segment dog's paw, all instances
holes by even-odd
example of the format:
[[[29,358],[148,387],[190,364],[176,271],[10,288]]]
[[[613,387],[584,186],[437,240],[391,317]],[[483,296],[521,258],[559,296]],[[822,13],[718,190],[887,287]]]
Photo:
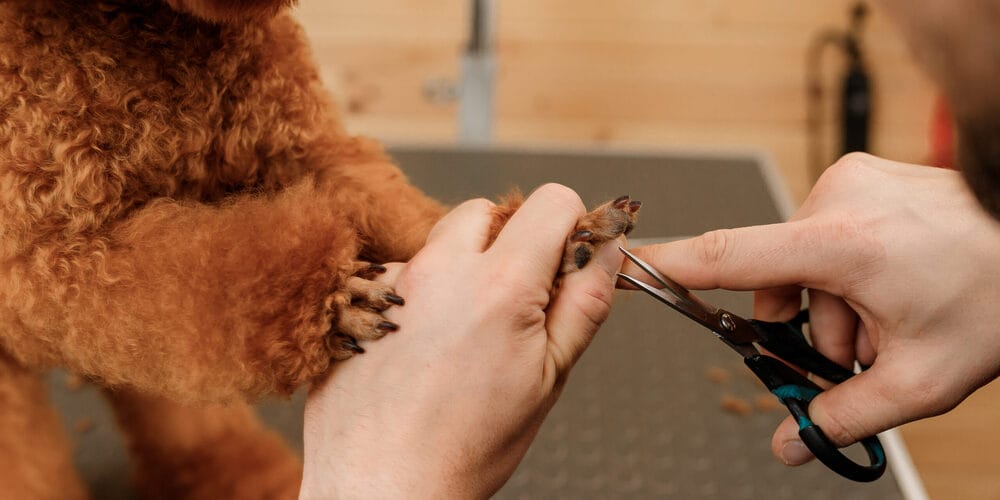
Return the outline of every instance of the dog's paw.
[[[574,231],[568,238],[560,272],[564,274],[576,271],[587,265],[599,246],[622,235],[626,235],[633,229],[642,202],[632,200],[626,195],[600,206],[583,216],[579,221]]]
[[[387,320],[381,312],[394,305],[402,306],[405,300],[396,294],[392,287],[372,280],[378,275],[385,272],[386,268],[378,264],[358,263],[356,271],[346,279],[341,289],[334,292],[328,299],[327,307],[333,311],[334,323],[330,333],[327,337],[327,343],[333,359],[342,360],[364,352],[363,348],[358,345],[358,340],[376,340],[391,332],[398,330],[399,326]]]

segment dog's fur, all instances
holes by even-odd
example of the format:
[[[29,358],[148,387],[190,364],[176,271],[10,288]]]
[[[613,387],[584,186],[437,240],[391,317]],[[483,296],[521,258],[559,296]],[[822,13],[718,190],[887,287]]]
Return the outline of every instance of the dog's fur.
[[[301,30],[285,9],[291,0],[0,0],[0,424],[15,404],[41,428],[52,429],[48,441],[31,442],[17,424],[0,425],[0,455],[18,456],[19,468],[0,467],[0,492],[20,485],[40,497],[73,497],[83,492],[68,465],[65,441],[43,399],[38,379],[27,371],[62,366],[108,388],[113,405],[136,453],[146,493],[214,498],[237,482],[253,495],[294,496],[299,466],[286,448],[256,423],[242,401],[271,393],[287,394],[357,350],[350,337],[376,338],[386,332],[377,310],[390,306],[357,299],[391,293],[364,280],[368,262],[408,260],[420,247],[444,208],[412,187],[376,142],[347,135],[318,77]],[[635,219],[620,203],[601,237],[614,237]],[[575,235],[574,245],[590,245],[592,220]],[[519,204],[515,199],[497,213],[503,221]],[[229,406],[186,407],[196,402],[230,402]],[[193,458],[204,466],[190,469]]]

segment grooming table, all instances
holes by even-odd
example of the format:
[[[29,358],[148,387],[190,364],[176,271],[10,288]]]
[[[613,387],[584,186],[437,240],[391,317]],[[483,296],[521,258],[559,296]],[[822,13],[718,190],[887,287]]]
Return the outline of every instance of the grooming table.
[[[872,499],[920,498],[921,488],[898,435],[883,437],[892,469],[875,483],[861,484],[845,480],[816,463],[790,469],[777,462],[768,451],[772,430],[787,414],[783,407],[756,409],[743,416],[722,409],[722,398],[738,398],[753,406],[758,395],[773,399],[735,356],[694,323],[658,305],[645,294],[618,292],[613,313],[575,369],[561,398],[548,417],[527,456],[498,498],[577,498]],[[758,154],[646,153],[616,151],[448,148],[396,147],[392,152],[413,182],[437,198],[452,204],[476,196],[495,197],[518,185],[527,193],[544,182],[559,182],[575,189],[589,207],[626,193],[644,202],[639,223],[630,238],[632,246],[705,232],[712,229],[779,222],[788,216],[792,206],[766,158]],[[78,445],[75,459],[97,498],[132,498],[128,483],[129,468],[121,440],[105,405],[93,388],[69,391],[60,372],[54,372],[50,381],[53,397]],[[266,421],[285,435],[294,448],[301,450],[303,393],[290,402],[267,402],[259,408]],[[715,291],[701,294],[709,302],[744,316],[751,316],[752,294]],[[73,431],[82,418],[94,423],[88,432]],[[728,382],[713,381],[726,373]]]

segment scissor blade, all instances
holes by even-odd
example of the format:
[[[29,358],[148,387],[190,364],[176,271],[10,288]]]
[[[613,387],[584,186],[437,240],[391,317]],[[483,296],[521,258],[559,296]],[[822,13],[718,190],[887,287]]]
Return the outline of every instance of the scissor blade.
[[[705,303],[695,296],[687,289],[661,273],[650,265],[619,245],[620,250],[626,257],[676,296],[671,306],[695,320],[714,330],[721,326],[718,321],[718,308]],[[628,279],[626,281],[633,282]],[[705,322],[712,322],[711,324]]]
[[[636,256],[621,246],[619,246],[619,250],[631,261],[641,269],[660,283],[665,287],[676,293],[681,290],[689,294],[686,288],[667,277],[647,263]]]
[[[729,316],[734,328],[730,330],[722,326],[721,310],[709,312],[699,307],[692,308],[685,304],[679,297],[656,288],[628,275],[617,273],[618,277],[622,279],[705,327],[731,348],[745,357],[753,356],[760,353],[752,344],[760,339],[745,319],[733,315]]]
[[[681,297],[674,294],[672,289],[670,294],[626,274],[618,273],[618,277],[655,298],[717,334],[719,335],[721,327],[718,316],[714,311],[710,311],[698,305],[693,305],[687,302]]]

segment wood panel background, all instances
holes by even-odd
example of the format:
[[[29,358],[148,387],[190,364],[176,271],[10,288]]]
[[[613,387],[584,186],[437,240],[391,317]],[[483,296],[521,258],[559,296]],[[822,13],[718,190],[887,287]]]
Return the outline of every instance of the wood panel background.
[[[496,141],[508,144],[608,145],[645,148],[760,149],[771,153],[797,200],[802,201],[810,187],[806,150],[806,54],[812,38],[824,28],[846,28],[851,1],[795,2],[772,0],[498,0]],[[459,77],[459,59],[467,34],[468,0],[302,0],[298,13],[312,41],[327,84],[339,98],[350,130],[393,142],[452,142],[456,137],[456,105],[429,96]],[[994,424],[1000,411],[1000,387],[997,382],[952,414],[904,427],[904,433],[932,498],[1000,498],[1000,433]],[[866,30],[867,59],[874,81],[873,152],[885,157],[918,163],[928,157],[926,136],[935,93],[933,87],[914,64],[897,31],[881,13],[873,9]],[[832,161],[832,107],[843,60],[827,54],[822,68],[827,98],[827,155]]]
[[[506,143],[606,144],[647,148],[756,148],[768,151],[775,159],[799,201],[809,190],[806,163],[806,53],[812,37],[825,28],[846,28],[850,1],[807,2],[716,0],[497,0],[498,64],[496,141]],[[351,129],[391,141],[452,141],[456,136],[455,105],[427,99],[426,87],[459,78],[458,62],[467,33],[468,0],[369,0],[362,2],[304,0],[299,10],[331,88],[341,96]],[[915,66],[895,28],[876,9],[869,18],[865,39],[875,84],[874,153],[908,162],[926,158],[926,134],[935,90]],[[837,53],[824,56],[827,102],[833,105],[842,63]]]

